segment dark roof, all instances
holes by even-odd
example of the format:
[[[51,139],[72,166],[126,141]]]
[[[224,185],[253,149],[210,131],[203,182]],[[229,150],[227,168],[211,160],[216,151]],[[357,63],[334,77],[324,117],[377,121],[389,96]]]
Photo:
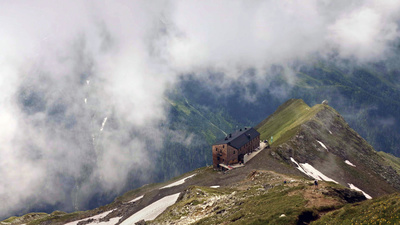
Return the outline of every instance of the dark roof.
[[[230,145],[235,148],[238,149],[245,145],[247,143],[255,138],[261,134],[258,132],[253,128],[244,128],[234,133],[215,143],[214,145],[226,144]]]

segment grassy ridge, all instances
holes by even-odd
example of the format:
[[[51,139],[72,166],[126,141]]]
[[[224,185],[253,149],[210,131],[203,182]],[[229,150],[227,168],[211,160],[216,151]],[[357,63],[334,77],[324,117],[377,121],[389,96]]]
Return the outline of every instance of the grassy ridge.
[[[300,125],[311,118],[322,109],[323,109],[322,105],[316,105],[311,108],[301,99],[290,99],[281,106],[270,116],[255,127],[260,133],[260,138],[263,140],[269,140],[270,137],[273,136],[273,145],[277,145],[284,142],[294,134],[297,130]]]

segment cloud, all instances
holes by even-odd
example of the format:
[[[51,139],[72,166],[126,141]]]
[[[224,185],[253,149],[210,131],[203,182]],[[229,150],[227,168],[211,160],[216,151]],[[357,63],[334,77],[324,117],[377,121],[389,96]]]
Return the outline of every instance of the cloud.
[[[398,30],[397,18],[393,20],[394,15],[399,12],[399,4],[394,2],[388,1],[390,2],[383,3],[371,2],[362,7],[354,9],[354,10],[348,13],[340,15],[338,19],[328,28],[329,35],[328,39],[339,48],[340,55],[343,57],[348,57],[353,56],[361,60],[369,60],[379,58],[389,51],[391,46],[387,44],[397,39],[400,34]]]
[[[334,52],[343,57],[352,57],[361,61],[374,60],[385,56],[391,45],[398,37],[399,4],[395,1],[304,1],[300,3],[293,1],[121,1],[114,2],[100,1],[70,1],[58,2],[41,0],[33,3],[21,1],[1,2],[0,29],[0,131],[1,150],[0,155],[0,200],[5,203],[0,206],[0,216],[5,216],[26,208],[26,204],[33,202],[60,204],[64,211],[79,206],[85,207],[85,201],[97,192],[117,192],[124,186],[128,176],[139,169],[152,170],[152,151],[161,151],[164,132],[159,130],[159,124],[166,119],[166,105],[163,99],[164,92],[178,82],[180,77],[190,74],[202,79],[212,73],[219,77],[225,88],[234,82],[263,84],[276,75],[270,67],[277,64],[287,81],[295,82],[295,61],[307,61],[317,55],[328,55]],[[287,96],[287,90],[283,87],[275,90],[277,96]],[[191,135],[187,136],[177,132],[175,139],[189,141]],[[80,201],[75,201],[70,195],[71,190],[77,190]],[[248,100],[253,99],[251,92],[245,95]]]

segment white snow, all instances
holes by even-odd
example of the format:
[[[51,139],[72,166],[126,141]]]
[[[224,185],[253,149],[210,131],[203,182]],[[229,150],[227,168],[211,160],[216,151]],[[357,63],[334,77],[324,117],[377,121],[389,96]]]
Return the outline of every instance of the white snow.
[[[85,105],[87,102],[87,98],[84,99]]]
[[[291,156],[291,161],[295,163],[298,167],[297,167],[300,171],[313,178],[317,180],[332,181],[330,182],[338,183],[338,182],[326,176],[322,173],[316,169],[311,165],[307,163],[297,163]]]
[[[329,130],[328,130],[331,135],[333,133]]]
[[[345,160],[345,163],[351,166],[356,167],[355,165],[348,160]]]
[[[91,84],[90,83],[90,80],[86,80],[87,85]]]
[[[290,158],[292,162],[294,162],[297,166],[298,169],[305,174],[308,175],[306,171],[291,157],[292,158]]]
[[[142,219],[146,221],[149,220],[153,220],[159,215],[168,207],[174,204],[178,198],[180,193],[175,193],[177,194],[170,195],[163,198],[147,206],[141,210],[137,212],[121,223],[121,225],[130,225],[134,224],[138,221],[142,220]]]
[[[327,147],[321,142],[319,141],[317,141],[320,145],[328,151]]]
[[[372,197],[363,191],[352,184],[350,183],[348,183],[348,184],[350,188],[351,189],[362,192],[367,199],[372,199]]]
[[[221,186],[217,185],[213,185],[215,186],[210,186],[210,188],[219,188]]]
[[[105,117],[102,124],[100,131],[103,131],[105,125],[108,118],[106,117]]]
[[[138,197],[128,202],[130,203],[135,202],[143,198],[144,195],[142,195]]]
[[[168,188],[180,185],[184,183],[186,179],[188,179],[196,175],[197,174],[192,174],[194,175],[191,175],[187,177],[182,179],[170,184],[160,188],[161,189]]]
[[[110,210],[94,216],[86,218],[76,221],[71,222],[64,225],[77,225],[79,222],[84,221],[91,219],[95,220],[91,223],[88,224],[101,224],[103,225],[114,224],[117,222],[111,223],[110,224],[111,220],[116,219],[114,218],[110,219],[110,221],[106,222],[99,222],[99,220],[105,217],[114,210]],[[117,223],[118,221],[121,218],[118,218]]]

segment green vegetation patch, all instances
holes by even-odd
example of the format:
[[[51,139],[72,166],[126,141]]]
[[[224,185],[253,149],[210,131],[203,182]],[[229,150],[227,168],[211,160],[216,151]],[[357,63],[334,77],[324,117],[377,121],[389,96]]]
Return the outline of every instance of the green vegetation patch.
[[[323,105],[316,105],[311,108],[301,99],[290,99],[285,103],[278,108],[274,113],[255,127],[261,135],[261,140],[268,140],[269,142],[271,136],[273,136],[273,141],[272,145],[277,145],[284,142],[294,135],[297,132],[300,125],[313,117],[317,113],[324,108]]]
[[[393,155],[389,153],[386,153],[381,151],[377,153],[379,154],[379,155],[384,158],[384,159],[392,168],[396,170],[399,175],[400,173],[400,158],[396,157]]]
[[[400,224],[400,194],[394,194],[366,201],[359,203],[348,205],[340,209],[326,214],[316,221],[310,224]]]

